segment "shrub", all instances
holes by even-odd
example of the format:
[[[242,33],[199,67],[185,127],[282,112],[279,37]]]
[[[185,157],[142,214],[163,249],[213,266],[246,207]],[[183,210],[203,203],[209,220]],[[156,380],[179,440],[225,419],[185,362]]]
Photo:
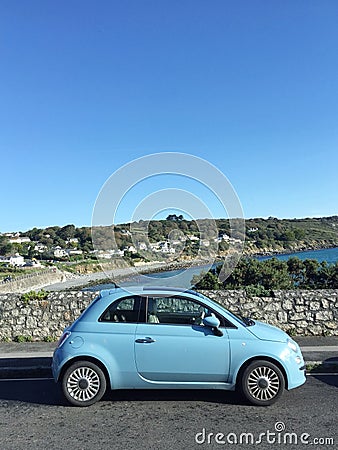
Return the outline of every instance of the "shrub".
[[[45,336],[43,339],[44,342],[55,342],[56,340],[57,339],[52,336],[48,335],[49,336]]]
[[[250,297],[274,297],[274,292],[271,290],[265,288],[264,286],[260,285],[248,285],[250,286],[246,286],[245,289],[246,294]]]
[[[27,336],[19,335],[17,336],[15,336],[14,341],[20,343],[28,342],[32,342],[33,340],[31,336]]]
[[[42,289],[42,290],[35,292],[37,291],[30,291],[26,293],[25,293],[21,296],[21,300],[26,304],[27,304],[32,300],[43,300],[47,298],[48,297],[48,293]]]

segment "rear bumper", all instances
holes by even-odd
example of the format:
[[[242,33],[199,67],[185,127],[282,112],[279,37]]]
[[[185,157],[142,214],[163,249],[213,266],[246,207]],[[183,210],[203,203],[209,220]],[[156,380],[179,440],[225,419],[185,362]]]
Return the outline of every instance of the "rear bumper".
[[[56,382],[58,382],[60,377],[60,375],[62,368],[66,362],[70,359],[70,354],[67,358],[62,350],[62,348],[58,348],[54,350],[51,368],[53,377]]]
[[[57,349],[56,349],[53,354],[53,356],[51,368],[53,377],[56,382],[58,381],[58,372],[59,374],[58,367],[57,359],[56,355]]]

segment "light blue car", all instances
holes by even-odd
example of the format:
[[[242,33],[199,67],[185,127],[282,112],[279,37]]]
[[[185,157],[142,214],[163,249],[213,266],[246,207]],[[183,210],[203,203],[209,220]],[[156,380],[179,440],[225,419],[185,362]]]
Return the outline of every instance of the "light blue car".
[[[277,328],[260,322],[238,317],[228,311],[219,304],[194,291],[182,291],[171,288],[129,287],[125,289],[119,288],[102,292],[72,325],[65,330],[54,353],[52,367],[54,379],[62,384],[63,394],[72,405],[88,406],[101,399],[107,388],[113,389],[208,389],[239,390],[250,403],[257,405],[271,405],[281,396],[284,390],[296,388],[305,382],[305,365],[299,346],[284,332]]]

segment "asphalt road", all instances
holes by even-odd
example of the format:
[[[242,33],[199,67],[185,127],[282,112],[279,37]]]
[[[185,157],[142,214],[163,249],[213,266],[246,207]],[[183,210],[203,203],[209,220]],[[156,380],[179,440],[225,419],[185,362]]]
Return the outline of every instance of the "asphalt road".
[[[258,448],[265,449],[278,448],[291,449],[314,448],[338,448],[338,417],[337,413],[338,375],[309,376],[307,383],[302,387],[286,393],[278,403],[268,408],[261,408],[247,405],[240,400],[236,393],[216,391],[125,391],[110,393],[100,402],[88,408],[75,408],[66,405],[54,380],[0,380],[0,437],[2,450],[53,449],[99,449],[130,450],[220,448]],[[241,433],[251,433],[256,444],[235,444],[236,441],[251,442],[251,435],[241,437]],[[328,439],[335,440],[322,445],[315,439]],[[291,437],[294,444],[290,444],[289,437],[284,433],[296,433]],[[218,434],[217,440],[224,443],[216,443],[216,433],[223,433],[223,437]]]
[[[134,270],[136,275],[139,273],[150,273],[153,271],[166,266],[165,262],[153,262],[155,263],[145,264],[137,267],[117,268],[107,271],[96,272],[92,273],[75,276],[75,275],[65,281],[45,286],[44,289],[47,291],[58,291],[68,289],[76,288],[84,286],[89,283],[95,282],[102,283],[110,283],[114,280],[123,280],[126,276],[130,275],[130,269]]]

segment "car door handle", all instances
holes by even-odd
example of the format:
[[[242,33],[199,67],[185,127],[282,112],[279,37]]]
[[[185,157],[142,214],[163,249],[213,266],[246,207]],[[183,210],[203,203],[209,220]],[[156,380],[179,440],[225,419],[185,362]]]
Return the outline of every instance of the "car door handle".
[[[138,339],[134,342],[139,343],[152,343],[157,341],[155,340],[150,337],[147,337],[145,338]]]

